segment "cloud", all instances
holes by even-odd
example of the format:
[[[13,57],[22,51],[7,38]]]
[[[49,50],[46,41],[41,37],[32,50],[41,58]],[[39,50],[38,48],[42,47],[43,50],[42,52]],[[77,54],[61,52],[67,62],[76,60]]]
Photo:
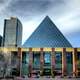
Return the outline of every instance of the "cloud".
[[[57,6],[61,7],[64,3],[64,0],[13,0],[15,1],[12,0],[10,4],[10,6],[9,4],[6,10],[9,12],[9,15],[15,15],[21,17],[23,17],[25,19],[26,16],[27,18],[27,20],[37,17],[39,17],[39,16],[44,14],[44,15],[49,13],[49,10],[53,9],[55,13],[55,9],[57,12],[57,8],[56,10]]]
[[[12,0],[6,0],[8,1],[4,0],[0,0],[0,13],[4,11],[2,10],[5,10],[8,6]]]
[[[6,13],[8,13],[7,10],[6,11],[7,7],[9,6],[12,0],[0,0],[0,35],[3,35],[3,26],[4,26],[4,20],[6,18]],[[6,12],[6,13],[5,13]]]
[[[51,1],[48,0],[42,1],[42,0],[15,0],[13,3],[12,2],[10,6],[8,6],[8,10],[14,14],[19,16],[21,16],[25,18],[26,15],[28,19],[32,17],[34,17],[38,15],[38,16],[46,12],[45,11],[47,10],[51,3]],[[28,17],[29,17],[29,18]]]
[[[79,24],[80,19],[80,17],[79,19],[80,14],[78,14],[74,12],[75,13],[70,13],[66,15],[62,16],[60,17],[62,18],[57,19],[56,24],[58,25],[58,29],[59,27],[62,31],[63,32],[67,35],[67,34],[80,30],[80,26],[79,28],[80,22]],[[65,17],[64,18],[64,16],[65,16]],[[65,30],[65,28],[66,28],[66,29]]]
[[[80,1],[80,0],[63,0],[63,2],[59,4],[59,6],[56,5],[54,9],[52,4],[52,8],[47,11],[50,13],[48,13],[53,21],[57,26],[65,35],[69,35],[70,33],[74,33],[80,31],[80,21],[79,23],[80,19],[80,16],[79,18],[80,14],[80,3],[79,5]]]

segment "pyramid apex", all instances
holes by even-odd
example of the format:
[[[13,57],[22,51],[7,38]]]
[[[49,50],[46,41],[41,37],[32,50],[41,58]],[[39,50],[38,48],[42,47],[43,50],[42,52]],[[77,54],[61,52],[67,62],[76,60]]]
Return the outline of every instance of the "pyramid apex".
[[[49,17],[47,14],[46,17]]]
[[[49,18],[50,19],[48,15],[44,18]]]
[[[51,21],[52,23],[52,21],[48,15],[42,20],[45,21]]]

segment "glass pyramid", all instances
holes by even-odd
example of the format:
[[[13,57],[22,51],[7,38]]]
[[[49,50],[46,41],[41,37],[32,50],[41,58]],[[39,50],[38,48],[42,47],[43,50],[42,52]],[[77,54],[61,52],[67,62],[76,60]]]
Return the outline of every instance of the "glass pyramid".
[[[47,15],[45,18],[38,27],[26,41],[23,45],[23,47],[72,47],[70,43],[68,41],[63,35],[53,22],[51,20]]]

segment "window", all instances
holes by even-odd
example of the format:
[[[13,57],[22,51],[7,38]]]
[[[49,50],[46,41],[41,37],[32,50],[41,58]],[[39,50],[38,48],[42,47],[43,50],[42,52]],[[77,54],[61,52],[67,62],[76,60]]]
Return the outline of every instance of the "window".
[[[60,52],[55,52],[55,64],[56,62],[55,66],[56,70],[61,70],[62,66],[62,53]]]
[[[55,58],[56,56],[55,60],[56,58],[56,64],[62,63],[62,56],[61,52],[56,52]]]
[[[35,52],[33,54],[33,63],[36,65],[40,65],[40,54]]]
[[[71,72],[73,71],[73,63],[72,52],[66,52],[66,60],[67,72],[68,75],[72,73]]]
[[[29,64],[29,53],[27,52],[23,52],[22,57],[22,63],[27,64]]]
[[[66,58],[67,63],[71,63],[72,65],[72,53],[71,52],[67,52],[66,55],[67,60]]]
[[[44,55],[44,65],[48,66],[49,65],[51,64],[51,56],[50,52],[45,52]]]

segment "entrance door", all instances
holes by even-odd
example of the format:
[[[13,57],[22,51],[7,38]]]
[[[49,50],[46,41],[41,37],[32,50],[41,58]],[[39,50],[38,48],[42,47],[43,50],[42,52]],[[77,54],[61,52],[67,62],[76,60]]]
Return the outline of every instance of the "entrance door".
[[[33,55],[33,70],[40,70],[40,53],[38,52],[34,52]]]
[[[29,52],[23,52],[22,55],[22,75],[28,75],[29,71]]]
[[[73,63],[72,52],[66,52],[66,58],[67,70],[67,75],[71,76],[70,75],[72,76],[73,68]]]
[[[62,72],[62,53],[60,52],[55,52],[55,71],[54,75],[56,76],[60,76]]]
[[[38,52],[33,52],[33,65],[32,76],[34,77],[38,77],[38,76],[40,73],[40,53]]]

